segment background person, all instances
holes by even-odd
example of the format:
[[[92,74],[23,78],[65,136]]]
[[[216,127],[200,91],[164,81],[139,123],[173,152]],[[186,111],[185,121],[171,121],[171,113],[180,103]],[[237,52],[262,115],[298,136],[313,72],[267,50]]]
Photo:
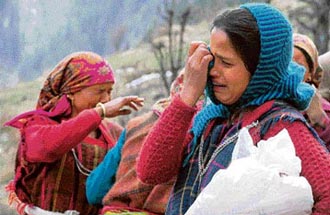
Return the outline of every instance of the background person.
[[[181,91],[184,77],[184,70],[182,70],[172,84],[169,97],[158,101],[153,106],[151,111],[147,113],[129,120],[126,127],[121,137],[115,147],[107,153],[106,157],[90,175],[87,180],[86,187],[87,200],[92,204],[104,204],[102,214],[122,214],[138,212],[146,214],[164,214],[170,193],[174,183],[174,179],[166,183],[157,185],[149,185],[142,182],[137,178],[136,171],[136,161],[144,140],[152,127],[156,123],[160,116],[167,107],[174,96]],[[201,98],[200,105],[203,102]]]
[[[304,67],[306,69],[304,77],[304,81],[316,87],[316,91],[309,107],[305,112],[305,115],[308,121],[318,133],[320,137],[325,143],[329,151],[330,149],[330,103],[325,99],[321,95],[318,89],[320,84],[322,75],[320,75],[323,71],[316,71],[321,68],[318,62],[318,51],[314,43],[308,36],[297,33],[293,35],[294,49],[293,60]]]
[[[321,82],[319,87],[321,95],[328,101],[330,101],[330,51],[327,52],[323,54],[318,57],[319,63],[323,71],[323,73],[322,82]]]

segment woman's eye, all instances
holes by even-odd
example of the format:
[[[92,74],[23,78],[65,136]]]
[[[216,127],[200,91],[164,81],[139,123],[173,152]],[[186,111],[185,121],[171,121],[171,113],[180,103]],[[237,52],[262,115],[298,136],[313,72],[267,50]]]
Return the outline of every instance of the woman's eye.
[[[222,63],[227,66],[231,66],[232,64],[226,61],[223,61],[222,59]]]

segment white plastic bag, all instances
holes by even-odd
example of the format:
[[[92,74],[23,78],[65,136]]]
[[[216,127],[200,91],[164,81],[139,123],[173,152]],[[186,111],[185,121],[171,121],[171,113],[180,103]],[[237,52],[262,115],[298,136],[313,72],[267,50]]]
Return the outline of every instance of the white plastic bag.
[[[257,147],[253,145],[252,139],[247,129],[243,127],[239,134],[239,138],[234,149],[231,164],[227,169],[219,170],[193,203],[185,215],[198,215],[196,214],[211,215],[222,214],[227,215],[236,214],[253,215],[263,214],[282,215],[298,215],[311,214],[313,205],[313,198],[311,188],[307,180],[303,177],[299,176],[301,169],[301,161],[295,154],[295,150],[290,137],[286,129],[284,129],[274,137],[270,138],[266,141],[260,141]]]
[[[73,210],[68,210],[63,213],[57,212],[47,211],[40,208],[39,207],[31,206],[27,205],[29,206],[26,206],[24,212],[29,215],[78,215],[81,214],[77,211]]]

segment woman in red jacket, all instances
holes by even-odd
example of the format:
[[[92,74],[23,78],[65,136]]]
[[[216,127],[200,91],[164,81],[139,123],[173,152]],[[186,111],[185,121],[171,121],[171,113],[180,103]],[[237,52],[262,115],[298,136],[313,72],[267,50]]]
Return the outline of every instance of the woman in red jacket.
[[[301,160],[302,169],[300,174],[306,178],[311,186],[314,199],[313,214],[330,214],[330,155],[314,130],[306,121],[300,111],[307,109],[315,90],[309,85],[303,82],[303,68],[292,61],[293,46],[292,39],[292,28],[286,17],[277,9],[267,4],[244,4],[239,8],[227,11],[219,15],[213,20],[210,37],[210,46],[202,42],[193,42],[190,47],[185,67],[185,81],[180,95],[175,97],[154,126],[147,137],[141,150],[137,167],[137,175],[143,182],[153,184],[164,183],[176,177],[176,181],[167,207],[166,214],[185,214],[200,193],[208,184],[216,172],[229,166],[239,131],[244,127],[248,128],[254,144],[274,136],[284,129],[287,130],[295,147],[296,154]],[[210,103],[197,112],[196,103],[205,88]],[[219,198],[219,207],[221,207],[221,198]]]
[[[10,193],[10,201],[15,204],[19,214],[38,214],[42,212],[58,212],[85,215],[98,214],[99,207],[88,204],[85,194],[85,182],[88,175],[102,160],[107,151],[114,146],[123,128],[115,123],[103,119],[107,117],[112,117],[131,113],[129,109],[124,109],[125,105],[136,109],[142,105],[143,99],[136,96],[121,97],[111,100],[111,94],[115,80],[112,68],[101,56],[91,52],[77,52],[66,57],[50,72],[41,90],[35,110],[21,114],[5,124],[19,129],[21,133],[21,140],[18,147],[14,179],[7,187]]]

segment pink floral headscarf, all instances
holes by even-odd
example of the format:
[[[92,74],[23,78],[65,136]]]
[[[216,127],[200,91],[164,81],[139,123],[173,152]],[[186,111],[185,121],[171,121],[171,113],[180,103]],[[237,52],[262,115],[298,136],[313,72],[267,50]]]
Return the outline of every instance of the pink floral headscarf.
[[[40,92],[38,101],[36,106],[36,110],[24,113],[4,124],[18,127],[14,125],[21,119],[29,116],[35,114],[45,115],[49,117],[58,117],[69,116],[71,113],[71,107],[70,102],[67,97],[67,95],[77,92],[87,87],[98,84],[109,83],[114,83],[115,80],[112,68],[107,62],[107,61],[97,54],[92,52],[76,52],[67,56],[58,63],[48,76]]]

